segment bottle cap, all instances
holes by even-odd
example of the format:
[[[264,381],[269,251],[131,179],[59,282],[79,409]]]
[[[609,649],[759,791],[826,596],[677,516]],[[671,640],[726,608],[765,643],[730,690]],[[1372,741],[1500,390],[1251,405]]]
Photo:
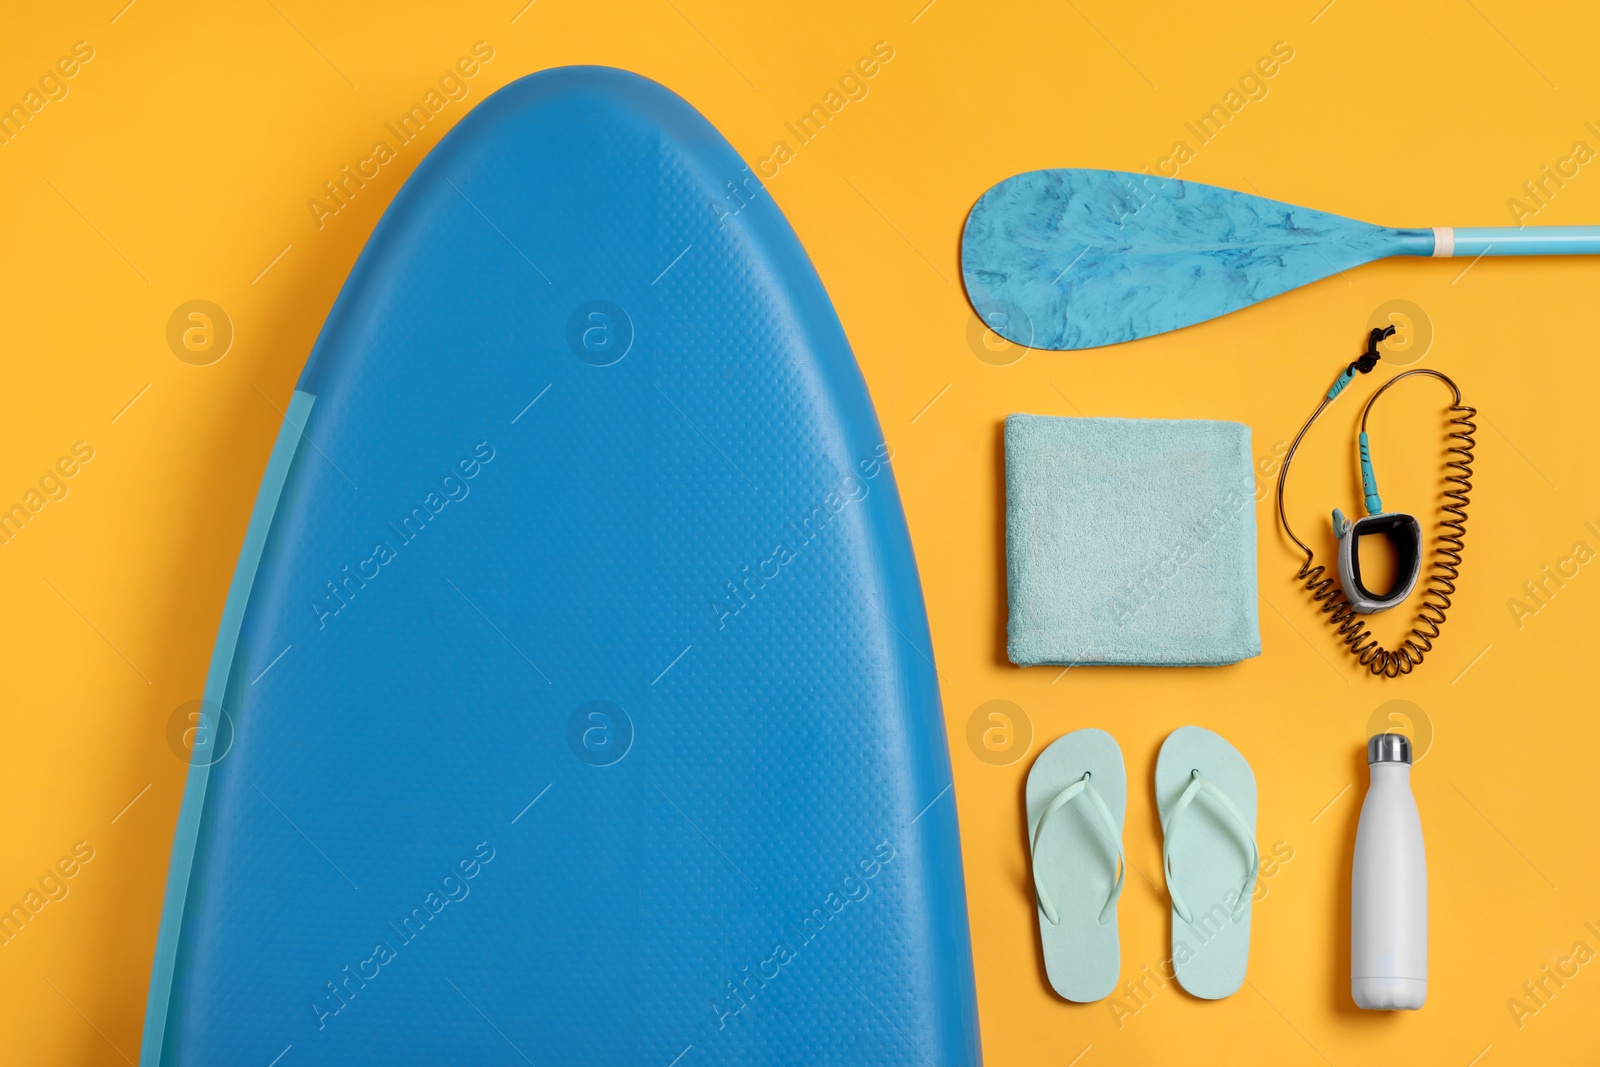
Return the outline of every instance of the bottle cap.
[[[1396,733],[1383,733],[1370,737],[1367,748],[1369,765],[1382,762],[1411,764],[1412,760],[1411,743],[1406,736]]]

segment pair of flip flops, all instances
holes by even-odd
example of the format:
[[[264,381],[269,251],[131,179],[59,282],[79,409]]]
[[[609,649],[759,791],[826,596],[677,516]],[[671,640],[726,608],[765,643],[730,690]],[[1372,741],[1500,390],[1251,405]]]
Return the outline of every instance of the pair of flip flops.
[[[1117,908],[1127,866],[1121,843],[1127,792],[1126,774],[1121,750],[1110,734],[1098,729],[1082,729],[1059,738],[1037,757],[1027,779],[1026,802],[1040,931],[1047,974],[1054,989],[1067,1000],[1087,1003],[1113,993],[1121,974]],[[1185,726],[1170,734],[1160,749],[1155,771],[1156,801],[1163,831],[1165,879],[1172,904],[1172,974],[1185,991],[1203,999],[1218,999],[1236,992],[1245,978],[1250,934],[1251,902],[1260,863],[1255,838],[1257,791],[1253,772],[1244,757],[1225,739],[1201,727]]]

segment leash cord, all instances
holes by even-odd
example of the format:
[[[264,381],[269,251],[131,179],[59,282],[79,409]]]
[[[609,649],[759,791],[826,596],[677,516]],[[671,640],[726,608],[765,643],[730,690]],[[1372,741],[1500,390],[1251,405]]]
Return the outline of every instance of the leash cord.
[[[1412,671],[1432,648],[1451,605],[1462,562],[1475,444],[1475,408],[1464,403],[1460,389],[1452,379],[1433,369],[1417,368],[1395,376],[1376,390],[1363,407],[1360,424],[1363,434],[1374,402],[1395,384],[1407,378],[1425,376],[1437,379],[1451,389],[1442,512],[1439,541],[1413,626],[1397,648],[1389,649],[1379,644],[1353,608],[1335,576],[1314,561],[1314,551],[1295,535],[1285,514],[1284,499],[1286,480],[1295,452],[1315,421],[1357,373],[1369,373],[1377,361],[1376,343],[1394,332],[1391,326],[1386,330],[1372,329],[1367,352],[1347,368],[1316,407],[1295,438],[1280,468],[1276,496],[1280,525],[1305,556],[1295,580],[1301,581],[1351,654],[1374,675],[1392,678]]]

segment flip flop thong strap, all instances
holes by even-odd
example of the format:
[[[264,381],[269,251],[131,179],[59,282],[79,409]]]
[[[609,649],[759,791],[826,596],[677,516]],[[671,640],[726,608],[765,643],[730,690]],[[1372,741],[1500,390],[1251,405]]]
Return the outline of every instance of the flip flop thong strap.
[[[1201,777],[1199,770],[1193,769],[1190,780],[1163,825],[1164,840],[1163,856],[1167,885],[1174,909],[1185,923],[1193,922],[1190,910],[1180,894],[1172,864],[1172,842],[1181,817],[1195,799],[1203,795],[1214,804],[1226,817],[1225,821],[1243,843],[1248,846],[1250,857],[1249,869],[1231,916],[1233,922],[1239,922],[1252,895],[1259,871],[1259,851],[1252,831],[1242,813],[1221,789]]]
[[[1062,790],[1048,805],[1035,827],[1032,844],[1034,878],[1037,898],[1041,909],[1051,925],[1059,925],[1059,916],[1041,878],[1038,859],[1039,847],[1045,826],[1052,815],[1075,799],[1087,798],[1104,827],[1104,833],[1090,821],[1090,826],[1116,853],[1115,875],[1110,893],[1098,917],[1098,923],[1103,926],[1112,914],[1123,887],[1126,865],[1125,857],[1120,840],[1120,831],[1104,800],[1091,783],[1091,772],[1085,772],[1082,778]]]

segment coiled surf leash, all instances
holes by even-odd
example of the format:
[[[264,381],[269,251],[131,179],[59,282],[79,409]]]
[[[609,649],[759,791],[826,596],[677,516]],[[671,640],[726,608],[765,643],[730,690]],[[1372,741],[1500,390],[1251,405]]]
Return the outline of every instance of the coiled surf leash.
[[[1370,373],[1382,358],[1377,346],[1396,330],[1393,326],[1370,330],[1366,352],[1342,371],[1300,430],[1286,454],[1276,483],[1279,524],[1305,555],[1297,576],[1352,655],[1375,676],[1392,678],[1410,672],[1421,663],[1441,631],[1460,574],[1472,473],[1476,409],[1464,403],[1457,383],[1436,370],[1421,368],[1405,371],[1388,380],[1371,395],[1362,410],[1358,443],[1366,515],[1351,522],[1337,507],[1331,514],[1337,542],[1337,579],[1314,561],[1314,553],[1291,529],[1284,508],[1285,484],[1296,450],[1316,420],[1358,375]],[[1385,648],[1373,637],[1361,617],[1399,606],[1414,592],[1422,572],[1422,527],[1415,515],[1383,509],[1371,460],[1367,427],[1368,414],[1379,397],[1402,380],[1418,377],[1435,378],[1451,390],[1439,541],[1414,622],[1407,636],[1393,649]],[[1393,546],[1397,560],[1395,580],[1386,592],[1373,592],[1362,581],[1358,540],[1365,536],[1383,536]]]

